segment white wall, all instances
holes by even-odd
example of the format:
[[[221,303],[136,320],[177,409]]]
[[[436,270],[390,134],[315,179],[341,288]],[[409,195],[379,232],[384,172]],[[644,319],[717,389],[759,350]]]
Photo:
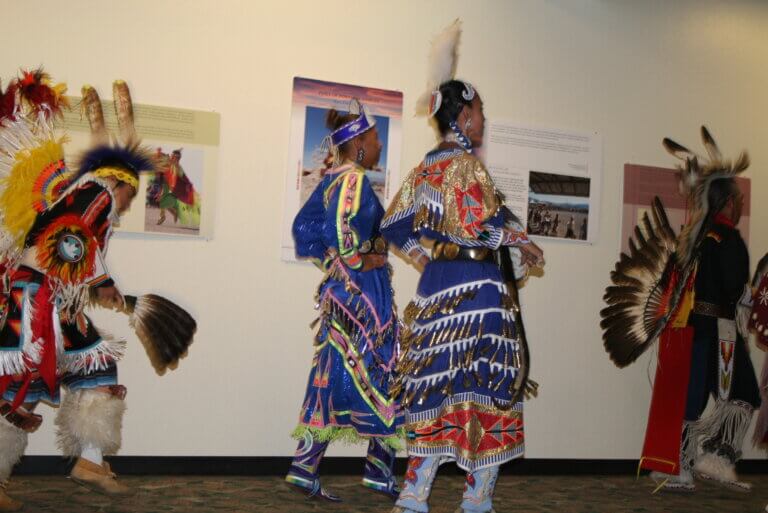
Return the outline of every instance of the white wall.
[[[291,455],[295,444],[288,436],[297,417],[311,356],[312,297],[319,275],[313,268],[281,263],[279,249],[292,79],[295,75],[402,90],[405,94],[403,169],[415,165],[434,140],[425,120],[409,116],[425,81],[424,66],[430,37],[458,16],[465,21],[458,73],[475,84],[485,101],[487,115],[536,125],[598,131],[604,136],[604,172],[600,234],[594,247],[545,242],[547,273],[524,288],[525,317],[533,352],[533,377],[542,384],[540,396],[526,406],[528,457],[587,458],[635,458],[640,452],[650,394],[646,357],[629,369],[617,370],[604,353],[598,321],[601,297],[619,248],[620,179],[624,162],[666,166],[672,163],[659,142],[667,135],[696,146],[699,125],[706,122],[728,154],[748,147],[753,158],[753,215],[751,246],[754,261],[768,249],[768,233],[760,229],[768,214],[768,125],[768,5],[759,2],[550,0],[546,1],[286,2],[144,0],[115,2],[4,2],[1,11],[0,77],[9,77],[21,66],[43,65],[75,93],[87,82],[109,95],[112,79],[128,79],[136,102],[219,111],[223,118],[214,238],[209,242],[114,239],[108,260],[125,291],[158,291],[189,305],[200,322],[197,340],[177,371],[156,377],[134,337],[119,376],[129,389],[122,455]],[[54,454],[53,410],[42,408],[46,424],[32,439],[28,454]],[[399,305],[404,306],[417,285],[415,271],[397,261],[395,284]],[[107,316],[106,326],[118,333],[130,335],[123,318]],[[331,454],[360,455],[363,449],[336,447]]]

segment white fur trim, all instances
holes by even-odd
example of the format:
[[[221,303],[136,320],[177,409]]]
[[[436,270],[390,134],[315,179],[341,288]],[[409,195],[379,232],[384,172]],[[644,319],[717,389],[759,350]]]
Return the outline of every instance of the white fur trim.
[[[0,482],[6,481],[10,477],[12,469],[20,459],[26,449],[28,437],[27,433],[11,424],[4,418],[0,416]]]
[[[741,401],[727,401],[717,400],[712,411],[708,416],[690,424],[691,436],[695,446],[700,439],[709,439],[720,435],[722,443],[731,447],[737,454],[737,460],[740,456],[744,439],[748,430],[754,410],[752,406]]]
[[[106,455],[114,454],[120,449],[122,422],[125,409],[125,401],[102,391],[85,389],[87,390],[66,391],[55,421],[57,428],[57,444],[65,456],[78,457],[81,453],[84,446],[90,445],[100,449]]]
[[[705,451],[697,460],[694,466],[694,471],[716,480],[723,482],[737,482],[738,478],[735,471],[735,465],[731,463],[723,457]]]

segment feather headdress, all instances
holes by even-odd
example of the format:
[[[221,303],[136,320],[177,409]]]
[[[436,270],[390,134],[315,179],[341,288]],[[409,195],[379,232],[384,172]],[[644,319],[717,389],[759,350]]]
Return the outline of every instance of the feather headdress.
[[[664,148],[684,163],[679,166],[681,192],[687,197],[689,208],[689,220],[677,236],[670,226],[659,198],[654,199],[650,217],[646,214],[630,240],[630,254],[622,253],[620,259],[611,275],[612,285],[607,288],[604,299],[608,306],[601,311],[604,345],[612,360],[620,367],[629,365],[654,343],[662,331],[676,315],[694,276],[694,271],[700,245],[714,222],[714,216],[724,205],[709,205],[709,189],[714,180],[732,179],[748,167],[750,158],[743,152],[734,162],[724,159],[709,131],[702,125],[701,134],[708,158],[703,158],[668,138],[663,139]]]
[[[54,121],[61,115],[61,108],[67,105],[63,95],[66,89],[65,84],[53,84],[48,74],[39,69],[34,71],[24,71],[21,76],[10,81],[5,91],[0,90],[0,260],[14,260],[20,253],[26,236],[37,214],[55,200],[68,183],[72,175],[64,164],[62,140],[54,135]]]
[[[716,180],[733,178],[748,168],[750,161],[747,153],[743,151],[735,161],[725,159],[707,128],[702,125],[701,136],[708,158],[703,157],[689,150],[685,147],[668,138],[663,139],[663,144],[669,153],[683,162],[679,165],[681,192],[687,197],[689,204],[689,221],[678,236],[677,259],[682,266],[691,261],[699,244],[708,231],[713,217],[722,205],[709,205],[709,190],[712,183]]]
[[[321,147],[321,151],[330,155],[334,166],[341,165],[340,147],[352,139],[362,135],[375,126],[376,122],[374,117],[368,114],[363,105],[356,97],[350,101],[349,112],[354,118],[335,129],[322,140]]]
[[[50,76],[41,69],[31,71],[25,71],[22,76],[17,82],[18,91],[21,102],[28,111],[38,116],[42,115],[47,118],[60,115],[62,107],[68,106],[66,99],[63,95],[66,91],[66,85],[62,84],[52,84]]]
[[[433,39],[428,61],[427,80],[427,91],[417,100],[416,109],[417,114],[432,116],[438,111],[442,102],[442,96],[440,92],[440,86],[454,78],[456,70],[457,50],[461,34],[461,21],[457,19]],[[470,84],[465,83],[466,92],[465,99],[471,100],[474,95],[474,90]]]
[[[95,89],[87,85],[82,88],[82,110],[90,125],[92,147],[81,156],[78,165],[78,177],[90,172],[101,177],[111,177],[138,187],[138,175],[142,172],[150,172],[155,170],[155,164],[151,151],[141,145],[141,141],[135,130],[133,106],[128,86],[123,80],[113,82],[113,101],[118,123],[118,133],[112,142],[106,126],[100,98]]]

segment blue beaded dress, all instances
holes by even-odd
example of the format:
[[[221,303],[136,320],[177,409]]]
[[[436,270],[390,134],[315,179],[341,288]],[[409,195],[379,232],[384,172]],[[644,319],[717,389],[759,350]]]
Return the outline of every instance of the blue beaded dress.
[[[415,298],[406,309],[404,317],[405,331],[402,338],[403,362],[401,366],[408,449],[413,465],[418,465],[421,458],[441,457],[456,461],[458,466],[469,472],[498,465],[523,454],[524,447],[522,402],[512,403],[512,386],[520,367],[519,340],[507,287],[495,262],[466,259],[437,259],[429,262],[422,273]],[[503,205],[488,173],[480,161],[464,149],[431,151],[406,179],[382,222],[382,232],[387,239],[407,253],[420,249],[423,240],[451,244],[460,248],[487,248],[495,251],[499,246],[527,243],[527,236]],[[520,267],[520,250],[512,247],[513,261]]]
[[[395,496],[399,493],[393,470],[403,419],[399,404],[389,393],[398,354],[399,328],[390,280],[392,270],[388,264],[364,271],[364,257],[368,254],[387,255],[387,246],[378,229],[384,211],[363,169],[355,164],[346,164],[328,171],[294,220],[293,231],[297,256],[312,260],[324,273],[316,297],[320,326],[315,338],[315,350],[306,391],[294,437],[301,441],[285,480],[329,500],[340,500],[320,486],[319,463],[329,443],[340,440],[350,442],[365,440],[369,442],[363,481],[364,486]]]

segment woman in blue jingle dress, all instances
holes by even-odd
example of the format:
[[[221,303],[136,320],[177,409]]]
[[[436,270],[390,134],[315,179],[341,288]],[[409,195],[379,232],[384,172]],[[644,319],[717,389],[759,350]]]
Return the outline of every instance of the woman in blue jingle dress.
[[[430,108],[443,140],[406,179],[382,222],[382,234],[423,268],[416,295],[404,314],[405,329],[402,338],[402,360],[398,368],[402,385],[409,460],[403,488],[394,511],[399,513],[428,512],[428,496],[439,465],[451,460],[468,473],[460,511],[483,513],[492,511],[492,495],[500,464],[523,455],[522,401],[518,401],[522,355],[520,329],[515,320],[514,302],[493,254],[502,246],[509,246],[517,277],[521,276],[528,264],[543,265],[542,251],[529,241],[521,225],[503,204],[485,167],[471,152],[482,143],[484,119],[480,97],[469,83],[450,79],[435,91]],[[433,242],[431,260],[421,244],[425,239]]]
[[[320,327],[315,340],[315,352],[306,393],[294,437],[301,440],[285,481],[309,492],[310,496],[336,501],[341,499],[321,487],[318,470],[320,461],[329,443],[336,440],[350,441],[367,440],[369,445],[362,485],[395,498],[400,492],[392,472],[398,441],[397,430],[402,424],[402,413],[389,391],[391,379],[397,356],[398,323],[390,281],[391,270],[387,260],[387,246],[378,229],[384,211],[365,173],[378,163],[381,150],[374,119],[366,114],[356,101],[357,112],[343,115],[334,110],[328,111],[327,122],[335,166],[327,172],[294,220],[293,233],[298,257],[312,260],[325,274],[317,292],[317,301],[320,312]]]

